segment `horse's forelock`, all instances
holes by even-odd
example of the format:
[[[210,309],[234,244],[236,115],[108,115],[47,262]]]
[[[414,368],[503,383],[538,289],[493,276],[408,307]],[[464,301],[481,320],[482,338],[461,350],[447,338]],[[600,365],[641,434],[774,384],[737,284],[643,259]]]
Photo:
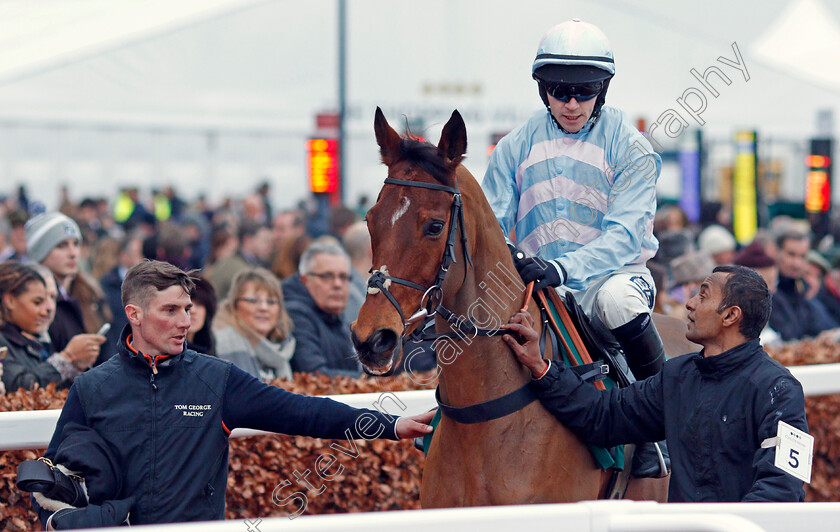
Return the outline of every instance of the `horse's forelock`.
[[[443,185],[451,185],[451,170],[446,161],[441,155],[437,147],[427,142],[409,138],[402,138],[400,141],[400,158],[412,165],[417,166]]]

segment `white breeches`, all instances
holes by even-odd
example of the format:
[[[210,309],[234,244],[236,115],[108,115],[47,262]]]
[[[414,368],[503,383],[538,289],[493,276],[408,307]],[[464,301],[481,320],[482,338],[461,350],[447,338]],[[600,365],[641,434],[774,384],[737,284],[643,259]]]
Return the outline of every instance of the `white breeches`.
[[[601,277],[593,279],[585,290],[572,290],[562,287],[557,290],[561,293],[571,292],[586,314],[590,317],[594,326],[603,333],[617,328],[629,322],[640,314],[652,312],[656,294],[655,284],[647,267],[643,265],[628,265]]]

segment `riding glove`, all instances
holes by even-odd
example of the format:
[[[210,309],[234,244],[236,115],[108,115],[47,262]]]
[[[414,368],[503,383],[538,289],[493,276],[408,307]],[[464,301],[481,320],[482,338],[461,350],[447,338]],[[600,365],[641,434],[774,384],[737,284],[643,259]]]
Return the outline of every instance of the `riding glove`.
[[[557,287],[562,285],[565,281],[566,277],[564,268],[557,262],[553,260],[546,261],[538,257],[528,257],[520,250],[510,243],[508,243],[509,248],[514,261],[514,264],[523,281],[526,285],[533,281],[535,291],[547,287]]]

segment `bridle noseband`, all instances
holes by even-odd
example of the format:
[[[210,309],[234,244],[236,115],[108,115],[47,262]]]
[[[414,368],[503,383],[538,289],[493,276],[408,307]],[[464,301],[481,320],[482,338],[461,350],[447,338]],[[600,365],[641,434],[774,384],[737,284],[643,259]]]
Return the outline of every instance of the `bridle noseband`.
[[[455,255],[455,240],[456,230],[460,229],[460,239],[465,259],[467,263],[464,274],[466,278],[468,268],[472,263],[468,248],[464,220],[462,194],[458,188],[433,183],[419,182],[390,178],[386,178],[385,184],[422,188],[446,192],[453,196],[446,244],[435,281],[429,288],[408,280],[390,275],[385,268],[374,270],[368,281],[368,294],[382,292],[398,312],[403,322],[403,330],[400,336],[401,344],[408,340],[415,342],[440,338],[464,339],[464,337],[491,336],[501,333],[503,329],[480,329],[468,319],[459,317],[442,305],[443,293],[442,286],[451,264],[457,262]],[[419,308],[407,318],[403,310],[389,289],[391,282],[403,285],[423,292]],[[405,332],[408,327],[420,321],[427,322],[438,313],[459,331],[429,334],[424,332],[425,327],[419,327],[410,335],[406,336]]]
[[[419,182],[390,178],[385,178],[385,184],[390,184],[441,191],[451,194],[453,198],[451,206],[448,233],[444,251],[435,281],[430,287],[425,287],[411,281],[390,275],[385,268],[374,270],[368,281],[368,293],[382,292],[397,310],[403,322],[403,332],[400,339],[404,337],[405,331],[409,326],[421,320],[428,320],[438,312],[443,296],[442,286],[451,264],[457,262],[455,255],[455,236],[456,228],[460,225],[460,237],[465,258],[468,264],[472,265],[467,245],[467,240],[463,218],[463,203],[459,188],[432,183]],[[388,288],[391,284],[389,281],[424,292],[419,307],[407,320],[403,310]]]
[[[368,283],[368,294],[383,293],[397,310],[403,322],[403,330],[400,335],[398,347],[401,351],[406,340],[417,342],[447,338],[456,340],[509,333],[507,329],[485,329],[477,327],[469,318],[457,316],[442,304],[443,294],[442,286],[451,264],[455,262],[455,230],[460,225],[462,247],[466,263],[464,275],[466,280],[468,267],[472,265],[467,245],[461,194],[458,188],[429,183],[387,178],[385,184],[423,188],[446,192],[453,195],[446,246],[434,284],[429,288],[408,280],[392,276],[387,271],[386,267],[373,271]],[[536,396],[527,382],[523,386],[501,397],[482,403],[465,407],[456,407],[445,404],[440,398],[440,388],[436,389],[435,397],[442,413],[460,423],[472,424],[499,418],[519,410],[536,400]],[[389,290],[392,282],[424,292],[418,309],[407,320],[401,307]],[[455,328],[450,332],[426,334],[426,325],[437,313]],[[425,322],[408,336],[404,333],[407,328],[421,320]],[[526,310],[533,283],[526,290],[525,305],[521,311]],[[391,368],[383,376],[393,375],[398,363],[392,361]]]

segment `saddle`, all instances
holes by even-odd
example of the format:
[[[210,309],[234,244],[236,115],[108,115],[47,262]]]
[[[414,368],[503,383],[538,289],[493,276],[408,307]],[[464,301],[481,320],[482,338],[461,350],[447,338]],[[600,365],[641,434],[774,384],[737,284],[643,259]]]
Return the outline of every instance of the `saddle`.
[[[561,299],[575,328],[579,334],[583,343],[593,360],[603,361],[609,368],[608,377],[617,383],[619,387],[626,387],[636,380],[628,366],[617,343],[607,343],[603,341],[595,330],[590,320],[576,300],[572,293],[568,293]],[[559,301],[561,296],[556,296]]]
[[[587,352],[594,362],[585,365],[599,365],[608,378],[604,382],[623,388],[636,381],[617,342],[613,343],[605,342],[595,329],[590,320],[575,299],[573,293],[568,293],[562,298],[553,290],[544,290],[548,295],[548,301],[556,308],[561,309],[559,314],[573,341],[581,352],[579,357],[582,362],[587,362]],[[606,498],[622,498],[627,485],[632,461],[632,474],[639,478],[645,478],[662,476],[668,472],[667,451],[663,442],[640,445],[626,445],[620,453],[614,448],[610,454],[617,461],[613,467],[615,472],[609,486]],[[558,324],[549,319],[549,328],[556,334]],[[583,379],[587,380],[581,371],[584,366],[572,367]],[[597,460],[600,451],[590,446]],[[598,460],[603,468],[604,460]]]
[[[617,379],[611,375],[621,374],[615,353],[609,352],[608,347],[597,341],[597,337],[588,320],[572,296],[566,304],[554,289],[548,288],[535,293],[534,296],[539,305],[543,320],[547,325],[543,330],[553,344],[552,350],[554,362],[564,365],[576,373],[586,382],[592,382],[599,389],[603,390],[620,385],[625,379]],[[601,469],[611,469],[620,471],[625,469],[625,450],[621,445],[609,449],[592,445],[587,446]],[[588,345],[583,341],[584,336],[588,338]],[[577,319],[571,319],[574,313]]]

